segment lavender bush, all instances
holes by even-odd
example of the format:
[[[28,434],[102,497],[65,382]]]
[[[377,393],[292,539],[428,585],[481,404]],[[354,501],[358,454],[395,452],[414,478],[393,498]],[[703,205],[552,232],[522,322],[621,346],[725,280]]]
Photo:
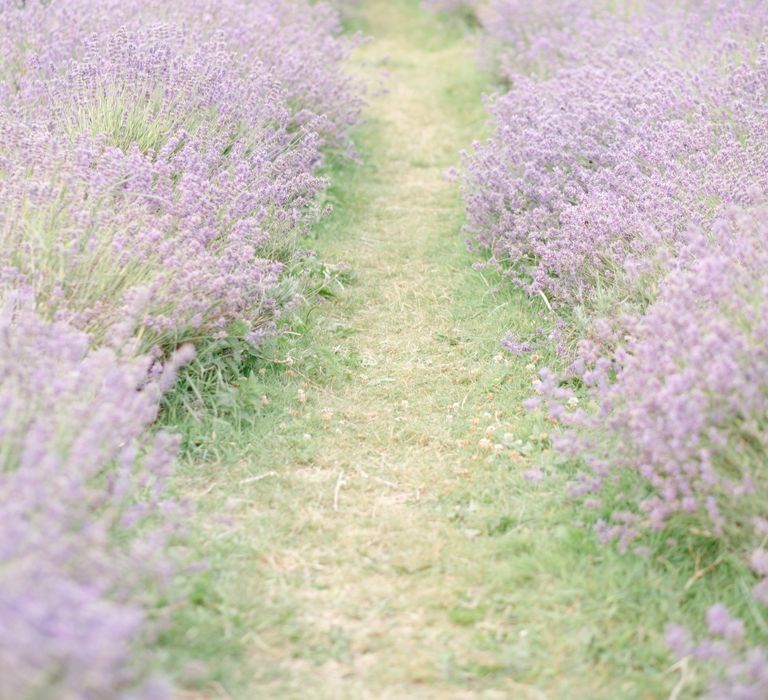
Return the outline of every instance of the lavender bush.
[[[357,123],[361,105],[357,87],[345,73],[342,63],[353,43],[341,36],[338,14],[326,3],[310,3],[303,0],[276,2],[269,0],[195,0],[183,3],[166,3],[155,0],[106,1],[80,0],[76,3],[4,0],[0,6],[0,47],[5,58],[0,74],[4,80],[0,93],[11,94],[23,84],[30,68],[44,71],[48,77],[57,75],[94,35],[104,36],[123,28],[135,31],[161,22],[181,30],[191,42],[214,41],[220,49],[239,56],[242,63],[255,71],[265,67],[279,84],[278,90],[291,106],[297,124],[304,123],[310,115],[323,118],[325,125],[322,133],[327,142],[350,149],[349,129]]]
[[[643,304],[646,291],[673,255],[679,237],[689,224],[709,224],[722,204],[745,201],[750,186],[766,187],[768,148],[763,127],[766,105],[766,51],[758,45],[768,17],[766,2],[702,3],[684,13],[667,4],[651,3],[645,15],[626,17],[605,11],[596,15],[588,3],[575,3],[593,23],[572,31],[580,39],[563,53],[557,52],[557,69],[541,78],[528,65],[533,62],[554,62],[546,45],[517,37],[518,27],[534,27],[551,13],[556,17],[559,4],[542,3],[529,23],[528,5],[500,1],[491,5],[497,25],[501,15],[517,50],[534,52],[525,59],[510,59],[505,70],[513,89],[490,105],[496,128],[493,138],[466,157],[466,191],[469,218],[468,231],[477,245],[491,253],[491,262],[503,264],[512,280],[531,293],[545,293],[554,306],[581,306],[593,311],[611,288],[616,290],[607,304],[636,295]],[[598,20],[612,40],[603,43],[601,33],[584,35]],[[559,16],[560,25],[572,27],[565,14]],[[553,27],[545,22],[541,31],[548,36]]]
[[[684,662],[690,659],[717,669],[710,681],[706,696],[710,700],[764,700],[768,695],[768,661],[765,650],[759,647],[749,646],[745,639],[744,622],[732,616],[724,605],[717,604],[708,609],[706,619],[709,636],[694,642],[687,629],[675,624],[668,628],[666,636],[669,645],[680,660]]]
[[[604,539],[619,539],[625,548],[644,526],[662,529],[671,513],[704,516],[715,537],[743,537],[759,508],[766,389],[761,364],[765,305],[762,297],[766,210],[759,204],[767,187],[768,141],[764,127],[768,94],[768,52],[760,41],[768,22],[767,2],[709,2],[686,8],[651,2],[644,8],[610,9],[599,3],[544,3],[533,9],[512,0],[496,0],[485,10],[484,23],[499,40],[509,42],[512,89],[490,107],[497,123],[495,137],[468,157],[466,182],[470,233],[512,280],[530,293],[543,293],[565,316],[580,308],[590,320],[569,375],[543,374],[541,388],[556,415],[573,428],[558,443],[561,451],[589,465],[576,491],[583,495],[628,475],[633,492],[622,494],[632,511],[615,506],[612,522],[599,525]],[[566,410],[577,397],[561,385],[564,379],[586,386],[595,412]],[[596,49],[588,49],[582,31],[601,37],[606,26],[613,27]],[[554,54],[549,38],[562,32],[570,36]],[[564,18],[569,7],[575,8],[577,33]],[[598,321],[602,301],[612,312]]]
[[[598,525],[603,539],[619,539],[624,547],[645,528],[661,530],[671,517],[683,517],[723,540],[742,547],[755,546],[766,531],[763,510],[768,485],[764,469],[768,451],[766,415],[768,411],[768,305],[764,304],[768,281],[768,208],[764,205],[731,210],[707,232],[693,228],[688,231],[674,269],[663,282],[658,297],[643,316],[626,319],[619,332],[607,327],[600,341],[583,339],[569,376],[587,387],[589,401],[597,410],[565,408],[574,393],[547,377],[541,389],[557,401],[551,408],[569,429],[556,442],[561,452],[578,458],[589,467],[573,490],[578,494],[598,498],[605,485],[623,485],[625,508],[614,510],[611,521]]]
[[[596,522],[597,533],[604,542],[618,541],[621,551],[648,531],[688,533],[719,543],[720,550],[748,563],[754,574],[752,595],[760,602],[768,605],[768,552],[764,549],[768,530],[764,506],[768,493],[765,468],[768,460],[768,278],[768,205],[764,203],[730,209],[707,231],[689,228],[673,269],[661,283],[658,297],[642,317],[628,317],[619,325],[596,324],[593,337],[580,342],[577,359],[564,377],[545,372],[540,387],[553,413],[567,428],[555,441],[555,447],[585,467],[570,489],[588,508],[610,514]],[[707,621],[713,637],[694,644],[683,627],[673,628],[668,635],[673,649],[681,658],[690,657],[716,668],[707,697],[763,700],[768,694],[765,648],[748,645],[742,621],[731,618],[721,604],[711,608]],[[573,408],[578,396],[562,381],[566,379],[586,387],[586,408]]]
[[[0,618],[4,632],[0,638],[0,698],[59,697],[87,698],[130,697],[144,682],[144,671],[132,661],[131,651],[151,634],[148,608],[175,568],[164,547],[176,506],[163,497],[164,485],[173,463],[177,439],[161,433],[151,437],[146,431],[157,415],[160,396],[173,380],[174,369],[191,357],[185,348],[152,380],[147,379],[152,362],[149,357],[125,358],[111,348],[91,349],[91,338],[63,323],[46,323],[18,295],[5,297],[0,315],[0,517]],[[164,697],[160,686],[152,680],[139,697]]]
[[[291,299],[290,286],[277,283],[286,262],[293,262],[297,241],[320,213],[314,203],[325,182],[313,174],[319,164],[324,117],[304,115],[301,127],[273,75],[259,64],[251,69],[242,57],[166,24],[135,32],[125,29],[83,41],[80,56],[49,78],[45,70],[29,70],[10,103],[4,179],[7,269],[33,286],[54,285],[42,294],[50,310],[70,314],[74,323],[99,334],[142,295],[147,299],[141,329],[148,343],[178,336],[223,333],[235,320],[247,323],[251,340],[259,340]],[[28,234],[42,223],[54,221],[44,237]],[[81,289],[84,277],[95,281],[89,290]],[[46,251],[28,249],[36,243]]]
[[[200,334],[222,332],[235,320],[247,321],[254,334],[274,315],[280,302],[277,279],[284,263],[292,258],[298,239],[316,215],[311,202],[324,183],[312,174],[310,164],[319,156],[314,135],[289,135],[284,127],[262,128],[261,123],[279,123],[287,114],[278,102],[264,100],[265,79],[227,83],[208,61],[209,86],[221,100],[221,106],[206,93],[197,79],[188,90],[194,101],[209,99],[208,109],[218,113],[213,124],[192,123],[201,115],[196,106],[183,110],[185,96],[166,91],[163,99],[145,110],[134,97],[139,90],[161,90],[162,80],[152,74],[121,83],[116,70],[107,78],[123,104],[134,105],[128,114],[118,106],[90,96],[99,88],[91,67],[79,65],[75,83],[88,86],[82,99],[73,87],[51,109],[52,119],[65,133],[53,135],[40,125],[7,125],[6,176],[0,183],[5,195],[3,238],[6,268],[35,288],[48,309],[95,333],[113,324],[140,295],[145,298],[144,321],[147,341],[188,333]],[[182,64],[178,84],[195,74],[192,66]],[[163,129],[165,113],[184,123]],[[164,43],[147,40],[155,54],[163,55]],[[131,122],[138,138],[123,143]],[[227,98],[244,98],[229,108]],[[72,128],[71,118],[84,122]]]

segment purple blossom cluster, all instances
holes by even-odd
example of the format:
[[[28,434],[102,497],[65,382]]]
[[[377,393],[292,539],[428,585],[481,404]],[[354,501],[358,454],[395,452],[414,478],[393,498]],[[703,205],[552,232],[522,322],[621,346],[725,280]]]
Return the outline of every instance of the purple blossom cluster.
[[[544,371],[540,388],[552,412],[566,428],[552,443],[561,454],[577,459],[584,466],[570,491],[588,507],[610,514],[596,522],[597,535],[605,542],[617,541],[622,552],[645,532],[684,528],[716,540],[748,563],[758,581],[751,590],[755,599],[768,606],[768,569],[765,468],[768,461],[768,212],[763,193],[754,193],[760,203],[726,210],[709,229],[689,228],[672,268],[660,285],[658,296],[643,315],[626,317],[616,324],[597,322],[591,336],[580,342],[575,362],[564,376]],[[765,649],[746,644],[743,622],[731,618],[721,604],[710,609],[707,619],[713,637],[694,645],[682,627],[670,631],[669,640],[674,652],[717,666],[708,697],[716,699],[764,700],[768,695],[768,667]],[[567,383],[574,380],[585,389],[587,408],[573,408],[574,391]]]
[[[168,688],[151,677],[145,651],[164,616],[157,602],[180,567],[171,553],[180,507],[164,495],[178,440],[153,428],[163,393],[171,387],[177,370],[193,357],[195,340],[236,333],[255,345],[274,332],[277,323],[302,292],[305,256],[299,242],[324,211],[319,200],[326,181],[319,175],[326,153],[354,156],[349,134],[358,119],[361,103],[341,66],[352,43],[341,37],[337,12],[322,2],[257,0],[121,1],[0,0],[0,387],[0,698],[165,698]]]
[[[575,495],[598,497],[606,485],[617,481],[626,488],[623,509],[613,510],[611,521],[598,524],[602,539],[618,539],[624,548],[644,529],[662,530],[673,516],[692,519],[722,540],[734,543],[759,541],[766,529],[762,504],[766,495],[763,472],[768,454],[768,336],[768,208],[764,204],[729,210],[706,231],[691,227],[687,232],[674,268],[662,282],[657,298],[642,316],[624,318],[621,325],[596,324],[603,335],[581,340],[574,364],[565,377],[545,376],[540,390],[553,399],[551,410],[569,429],[555,441],[561,453],[578,458],[588,467],[573,488]],[[566,408],[574,391],[560,384],[567,378],[579,379],[596,410]]]
[[[259,3],[248,3],[249,12],[238,13],[239,3],[214,3],[210,8],[182,6],[199,27],[188,27],[183,16],[172,16],[174,24],[145,21],[172,10],[146,2],[121,5],[106,25],[127,22],[113,30],[87,34],[104,13],[87,5],[78,9],[72,33],[55,31],[72,13],[72,4],[53,3],[6,11],[5,21],[16,20],[30,35],[24,42],[8,30],[5,49],[24,67],[7,84],[7,107],[0,125],[4,133],[1,174],[4,275],[42,292],[46,308],[89,331],[101,332],[144,299],[139,330],[150,343],[225,332],[235,320],[247,324],[253,341],[262,338],[294,295],[296,285],[279,283],[287,262],[296,267],[297,243],[320,213],[316,198],[326,183],[316,175],[324,146],[349,145],[347,134],[359,107],[339,69],[344,45],[334,38],[331,11],[319,5],[300,13],[292,4],[258,14]],[[298,77],[304,62],[312,66],[313,80],[305,86]],[[42,238],[36,230],[54,220]],[[37,243],[47,251],[29,250]]]
[[[349,129],[357,124],[362,103],[356,86],[345,73],[342,63],[353,43],[340,36],[340,20],[337,12],[326,3],[310,3],[305,0],[274,2],[270,0],[197,0],[169,3],[158,0],[79,0],[75,3],[40,0],[21,1],[3,0],[0,4],[0,51],[4,57],[0,72],[0,94],[6,95],[15,91],[31,69],[43,71],[46,76],[55,76],[71,62],[96,35],[104,37],[121,29],[137,31],[155,25],[165,25],[181,30],[191,46],[200,41],[213,43],[215,49],[232,58],[237,66],[247,65],[248,70],[268,73],[279,86],[278,90],[283,100],[291,106],[293,126],[300,125],[312,116],[324,119],[322,135],[327,143],[350,150]],[[141,53],[137,51],[132,60],[142,61]]]
[[[145,679],[142,669],[131,664],[131,650],[151,633],[147,608],[176,569],[167,557],[165,543],[172,531],[176,506],[163,498],[164,483],[172,468],[178,440],[164,433],[150,435],[146,430],[156,417],[161,394],[173,380],[175,369],[189,359],[192,347],[186,346],[150,381],[150,358],[132,359],[109,347],[94,349],[90,337],[62,322],[45,322],[21,295],[7,295],[0,311],[0,627],[0,698],[48,697],[89,698],[166,697],[155,681]]]
[[[612,289],[618,298],[645,300],[645,289],[656,280],[689,224],[708,225],[723,205],[746,202],[750,187],[767,187],[768,141],[765,137],[768,54],[762,40],[768,21],[768,2],[752,0],[709,0],[681,10],[669,2],[645,2],[643,12],[601,9],[601,3],[579,2],[522,3],[511,0],[496,0],[480,14],[489,30],[503,46],[499,64],[512,89],[489,105],[496,129],[491,139],[466,156],[465,190],[468,206],[468,232],[514,282],[531,293],[545,293],[555,307],[581,305],[591,310]]]
[[[706,620],[709,636],[697,641],[693,640],[688,630],[678,625],[670,625],[666,634],[668,644],[679,659],[691,658],[717,668],[717,672],[710,682],[706,697],[710,700],[764,700],[768,695],[768,659],[763,648],[749,646],[745,640],[744,622],[732,616],[724,605],[716,604],[707,611]]]
[[[768,50],[763,42],[768,24],[768,2],[702,2],[693,7],[653,2],[609,8],[599,2],[549,2],[532,5],[511,0],[494,0],[480,13],[487,30],[506,48],[501,65],[511,83],[510,91],[490,106],[497,128],[491,140],[468,157],[466,183],[470,231],[511,279],[530,293],[544,293],[560,311],[582,307],[590,321],[566,376],[543,371],[539,390],[567,429],[555,445],[587,466],[572,490],[598,508],[606,482],[624,489],[609,521],[598,523],[600,536],[626,547],[644,528],[663,529],[672,516],[693,519],[723,541],[745,540],[760,521],[761,467],[768,453],[765,435],[768,394],[767,313],[768,211],[764,205],[768,170]],[[590,399],[575,411],[577,397],[567,383],[582,386]],[[613,301],[610,313],[598,315],[603,297]]]

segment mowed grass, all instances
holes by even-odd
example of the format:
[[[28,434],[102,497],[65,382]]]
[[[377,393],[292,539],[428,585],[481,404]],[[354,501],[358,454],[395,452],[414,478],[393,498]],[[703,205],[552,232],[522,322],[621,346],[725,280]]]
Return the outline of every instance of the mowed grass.
[[[493,272],[474,270],[460,231],[465,214],[458,187],[442,176],[485,127],[481,94],[493,87],[471,58],[472,43],[457,24],[442,25],[420,11],[415,0],[365,1],[355,22],[375,38],[355,54],[355,68],[373,85],[388,71],[388,93],[371,97],[367,123],[357,134],[362,164],[334,165],[329,199],[336,209],[312,242],[322,260],[346,262],[353,272],[330,280],[326,298],[300,307],[290,332],[264,349],[262,358],[235,377],[225,373],[196,399],[182,387],[166,409],[167,421],[184,435],[184,457],[173,487],[191,502],[187,546],[209,565],[178,582],[186,600],[162,641],[169,665],[194,698],[656,698],[697,696],[701,680],[687,663],[673,668],[662,636],[667,623],[685,621],[700,629],[706,607],[719,599],[743,607],[740,563],[723,562],[710,569],[682,544],[671,554],[659,544],[650,557],[624,556],[597,543],[583,512],[567,496],[565,485],[576,465],[556,465],[549,450],[553,425],[543,416],[522,411],[539,367],[557,362],[545,335],[552,322],[542,305],[508,289]],[[498,341],[509,330],[536,345],[533,354],[517,358],[503,352]],[[547,477],[538,484],[524,477],[533,466],[543,467]]]

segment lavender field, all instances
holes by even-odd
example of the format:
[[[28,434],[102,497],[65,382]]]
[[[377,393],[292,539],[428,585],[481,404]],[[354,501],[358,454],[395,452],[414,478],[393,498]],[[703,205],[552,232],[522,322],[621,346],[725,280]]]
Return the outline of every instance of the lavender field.
[[[187,0],[0,0],[0,700],[429,699],[582,698],[768,700],[768,2],[764,0]]]

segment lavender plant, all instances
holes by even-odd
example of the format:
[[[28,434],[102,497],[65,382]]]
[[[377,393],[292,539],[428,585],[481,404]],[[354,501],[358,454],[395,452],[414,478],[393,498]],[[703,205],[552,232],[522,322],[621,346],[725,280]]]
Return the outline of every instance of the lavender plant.
[[[762,700],[768,696],[768,662],[764,648],[749,646],[745,639],[745,629],[743,621],[733,617],[724,605],[716,604],[707,611],[706,620],[709,635],[695,642],[686,628],[674,624],[668,628],[666,636],[669,645],[683,664],[691,659],[716,670],[714,677],[710,679],[706,695],[709,700]]]
[[[674,269],[663,282],[657,299],[643,316],[626,318],[620,327],[604,327],[604,336],[581,341],[576,361],[566,377],[545,377],[540,390],[554,399],[553,412],[570,429],[557,439],[557,449],[578,459],[587,466],[573,493],[598,498],[605,487],[624,486],[623,508],[614,509],[610,521],[597,525],[603,540],[619,539],[624,548],[645,529],[662,530],[671,518],[680,518],[742,549],[757,546],[765,529],[762,509],[768,485],[763,467],[768,453],[765,418],[768,410],[768,309],[764,302],[768,256],[768,208],[756,206],[728,211],[708,232],[689,228]],[[565,378],[572,378],[588,388],[588,400],[596,409],[568,410],[567,405],[574,392],[560,385]]]
[[[29,69],[43,70],[49,77],[56,75],[93,36],[104,36],[125,27],[134,31],[160,22],[182,29],[191,41],[213,41],[220,48],[238,55],[244,64],[255,70],[263,68],[272,73],[293,112],[296,124],[303,124],[312,116],[323,119],[322,136],[328,144],[350,151],[349,129],[358,122],[361,103],[358,88],[344,71],[343,61],[354,42],[340,35],[340,22],[337,12],[326,3],[311,3],[301,0],[276,3],[268,0],[194,0],[188,3],[165,3],[154,0],[106,1],[80,0],[76,3],[34,0],[22,3],[6,0],[0,6],[0,47],[5,58],[0,76],[5,80],[0,95],[14,93],[24,82]]]
[[[592,338],[581,341],[577,359],[564,378],[545,372],[539,389],[567,430],[555,440],[555,447],[585,467],[571,487],[572,495],[583,499],[585,506],[605,514],[595,525],[602,542],[618,541],[621,551],[649,531],[692,534],[717,542],[721,551],[748,563],[754,573],[752,594],[757,601],[768,605],[768,556],[764,548],[768,530],[764,507],[768,491],[765,469],[768,452],[768,342],[768,308],[764,302],[768,283],[768,206],[760,203],[743,208],[732,207],[707,231],[689,228],[674,268],[662,282],[658,297],[644,316],[626,318],[621,325],[600,324]],[[714,667],[708,697],[759,700],[766,697],[765,649],[748,643],[743,622],[731,617],[720,603],[711,609],[706,619],[713,637],[693,644],[689,633],[678,625],[668,635],[671,646],[681,659],[691,657]],[[587,388],[586,407],[573,410],[577,395],[562,382],[569,379]]]
[[[674,253],[679,237],[689,224],[709,224],[722,204],[745,202],[750,186],[766,187],[766,141],[764,133],[766,52],[758,43],[768,20],[768,6],[762,2],[729,3],[711,2],[684,11],[653,3],[642,17],[599,13],[600,25],[610,25],[611,40],[601,45],[599,33],[584,40],[560,57],[556,72],[542,78],[525,68],[534,58],[509,62],[519,72],[507,72],[513,88],[490,106],[497,127],[493,138],[467,156],[465,189],[468,205],[468,231],[476,244],[490,253],[492,263],[502,263],[511,279],[530,293],[545,293],[554,306],[595,308],[608,289],[617,289],[611,300],[637,297],[640,304]],[[507,11],[505,27],[528,26],[528,16],[518,4],[498,2],[492,7]],[[552,61],[543,47],[533,42],[536,61]],[[543,4],[552,13],[559,6]]]
[[[470,157],[467,182],[470,231],[515,282],[531,293],[543,292],[562,308],[594,308],[601,292],[642,301],[591,325],[567,377],[544,373],[540,390],[554,401],[552,412],[572,428],[557,443],[562,452],[585,461],[589,468],[574,491],[584,495],[627,477],[630,490],[623,499],[637,510],[614,509],[611,522],[599,524],[603,539],[619,539],[625,548],[644,526],[660,530],[672,514],[698,515],[717,538],[743,538],[759,515],[766,389],[761,364],[765,304],[762,300],[766,210],[758,203],[766,189],[767,143],[763,126],[767,99],[766,48],[758,42],[768,22],[768,4],[711,2],[684,11],[649,3],[644,14],[617,14],[588,3],[576,4],[590,21],[613,25],[615,32],[604,47],[586,56],[580,44],[558,56],[551,77],[517,75],[512,90],[492,106],[498,128],[493,140]],[[585,386],[596,411],[566,410],[577,397],[561,386],[564,378]],[[553,2],[529,26],[554,31],[552,20],[562,8]],[[499,1],[490,5],[498,17],[525,11],[519,4]],[[525,46],[546,62],[555,59],[534,42]],[[518,49],[526,42],[511,28]]]
[[[161,393],[172,381],[176,368],[191,357],[187,347],[150,381],[151,357],[127,358],[111,348],[91,349],[91,338],[62,322],[46,323],[32,309],[23,294],[6,295],[0,315],[0,512],[3,521],[0,536],[0,698],[51,697],[93,698],[166,697],[161,684],[149,679],[133,657],[134,645],[152,638],[153,601],[176,568],[165,547],[177,506],[164,497],[164,485],[173,463],[177,439],[162,433],[152,436],[146,430],[156,417]]]
[[[252,72],[241,77],[230,69],[235,57],[203,43],[186,56],[181,33],[164,26],[138,33],[122,31],[99,40],[86,52],[93,57],[73,63],[61,80],[30,82],[13,100],[14,124],[7,124],[4,234],[7,268],[41,292],[49,310],[99,334],[144,297],[143,320],[139,329],[150,343],[184,336],[221,333],[235,320],[247,322],[254,340],[279,311],[278,273],[294,253],[298,239],[319,213],[312,201],[325,183],[311,173],[319,157],[317,135],[308,130],[289,134],[289,113],[269,76]]]
[[[5,196],[4,239],[8,275],[32,285],[47,310],[100,337],[128,309],[144,304],[137,330],[149,348],[154,342],[171,346],[181,338],[225,334],[234,322],[245,324],[245,337],[254,344],[270,333],[281,314],[301,292],[301,255],[296,246],[308,227],[321,213],[316,201],[326,182],[315,174],[322,162],[321,147],[350,148],[347,131],[356,122],[360,104],[340,66],[348,45],[336,37],[339,22],[331,8],[298,3],[198,3],[178,5],[145,1],[115,5],[84,2],[76,13],[68,3],[32,3],[4,8],[4,49],[18,69],[6,87],[8,111],[2,181]],[[286,267],[300,275],[286,280]],[[71,31],[56,31],[66,21]]]

